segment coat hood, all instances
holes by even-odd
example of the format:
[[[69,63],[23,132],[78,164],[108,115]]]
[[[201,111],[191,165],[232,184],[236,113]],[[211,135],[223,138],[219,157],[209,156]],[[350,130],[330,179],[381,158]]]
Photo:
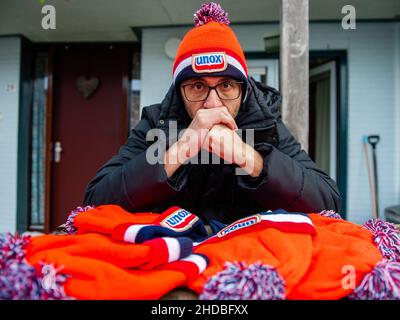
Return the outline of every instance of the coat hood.
[[[239,112],[235,119],[238,127],[243,129],[252,128],[256,129],[268,127],[275,123],[277,117],[280,117],[281,104],[282,98],[279,92],[273,88],[256,81],[250,77],[247,96],[239,111]],[[168,121],[177,121],[179,127],[186,127],[190,124],[191,120],[186,110],[180,94],[173,84],[161,103],[160,108],[160,119],[164,120],[160,126],[160,127],[164,127],[168,126]]]

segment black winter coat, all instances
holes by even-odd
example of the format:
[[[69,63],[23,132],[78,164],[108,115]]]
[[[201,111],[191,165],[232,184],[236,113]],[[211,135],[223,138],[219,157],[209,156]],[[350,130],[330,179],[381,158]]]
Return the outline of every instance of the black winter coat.
[[[116,204],[131,212],[141,212],[145,211],[160,212],[173,205],[182,207],[201,217],[207,222],[213,219],[228,223],[257,212],[281,208],[294,212],[318,212],[325,209],[340,211],[340,195],[335,182],[325,173],[321,171],[290,133],[281,120],[280,114],[281,98],[279,92],[272,88],[250,79],[250,93],[235,119],[239,129],[254,129],[254,147],[263,157],[264,165],[261,175],[257,178],[235,175],[235,164],[195,164],[189,163],[182,166],[168,179],[162,163],[151,164],[146,161],[146,149],[155,141],[146,141],[146,134],[150,129],[159,128],[167,134],[169,120],[175,120],[178,124],[178,130],[187,128],[191,121],[178,94],[172,86],[161,104],[152,105],[143,109],[141,121],[131,132],[126,144],[98,171],[87,187],[84,199],[84,205]]]

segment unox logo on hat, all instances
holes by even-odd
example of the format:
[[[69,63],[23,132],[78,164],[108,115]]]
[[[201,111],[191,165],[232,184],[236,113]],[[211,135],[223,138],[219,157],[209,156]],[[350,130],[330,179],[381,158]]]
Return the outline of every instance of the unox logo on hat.
[[[226,56],[224,52],[214,52],[210,53],[196,54],[192,55],[192,68],[194,72],[199,73],[207,73],[223,71],[227,68],[227,63]]]
[[[261,218],[259,214],[251,216],[239,220],[221,230],[217,233],[217,236],[221,238],[232,232],[237,231],[244,228],[249,227],[258,223],[261,222]]]
[[[165,218],[160,224],[160,225],[174,230],[179,232],[184,231],[190,228],[193,224],[199,220],[199,218],[198,217],[183,209],[178,209],[172,213]]]

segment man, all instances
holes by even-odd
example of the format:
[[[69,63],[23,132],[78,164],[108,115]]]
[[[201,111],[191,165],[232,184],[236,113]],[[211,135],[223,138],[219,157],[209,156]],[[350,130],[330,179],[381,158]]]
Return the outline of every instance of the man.
[[[281,96],[277,91],[248,77],[245,59],[242,49],[226,18],[226,14],[218,5],[211,3],[203,6],[195,15],[196,26],[185,35],[178,49],[173,68],[174,81],[163,101],[143,109],[141,121],[131,132],[126,144],[120,148],[119,152],[99,170],[87,187],[84,205],[118,204],[130,212],[149,211],[160,212],[173,205],[182,207],[201,217],[207,222],[213,219],[227,223],[258,212],[282,208],[288,211],[307,212],[317,212],[327,209],[340,211],[340,196],[335,182],[326,174],[320,170],[289,132],[281,120],[280,114]],[[162,145],[162,141],[166,142],[166,151],[160,153],[158,162],[149,161],[149,151],[154,144]],[[159,129],[164,133],[167,140],[150,141],[145,136],[153,129]],[[173,139],[168,129],[174,121],[180,134],[178,139]],[[205,160],[211,160],[204,153],[220,159],[220,163]],[[251,129],[255,144],[247,143]],[[239,136],[239,130],[247,130],[246,135]],[[243,174],[237,174],[240,167]]]

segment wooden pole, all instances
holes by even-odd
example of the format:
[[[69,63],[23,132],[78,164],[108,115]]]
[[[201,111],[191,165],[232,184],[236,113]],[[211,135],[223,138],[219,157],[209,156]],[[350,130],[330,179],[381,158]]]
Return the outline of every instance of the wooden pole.
[[[308,151],[309,111],[309,10],[309,5],[308,0],[281,0],[281,42],[280,46],[281,88],[283,98],[282,105],[282,119],[296,139],[299,141],[304,150]]]

